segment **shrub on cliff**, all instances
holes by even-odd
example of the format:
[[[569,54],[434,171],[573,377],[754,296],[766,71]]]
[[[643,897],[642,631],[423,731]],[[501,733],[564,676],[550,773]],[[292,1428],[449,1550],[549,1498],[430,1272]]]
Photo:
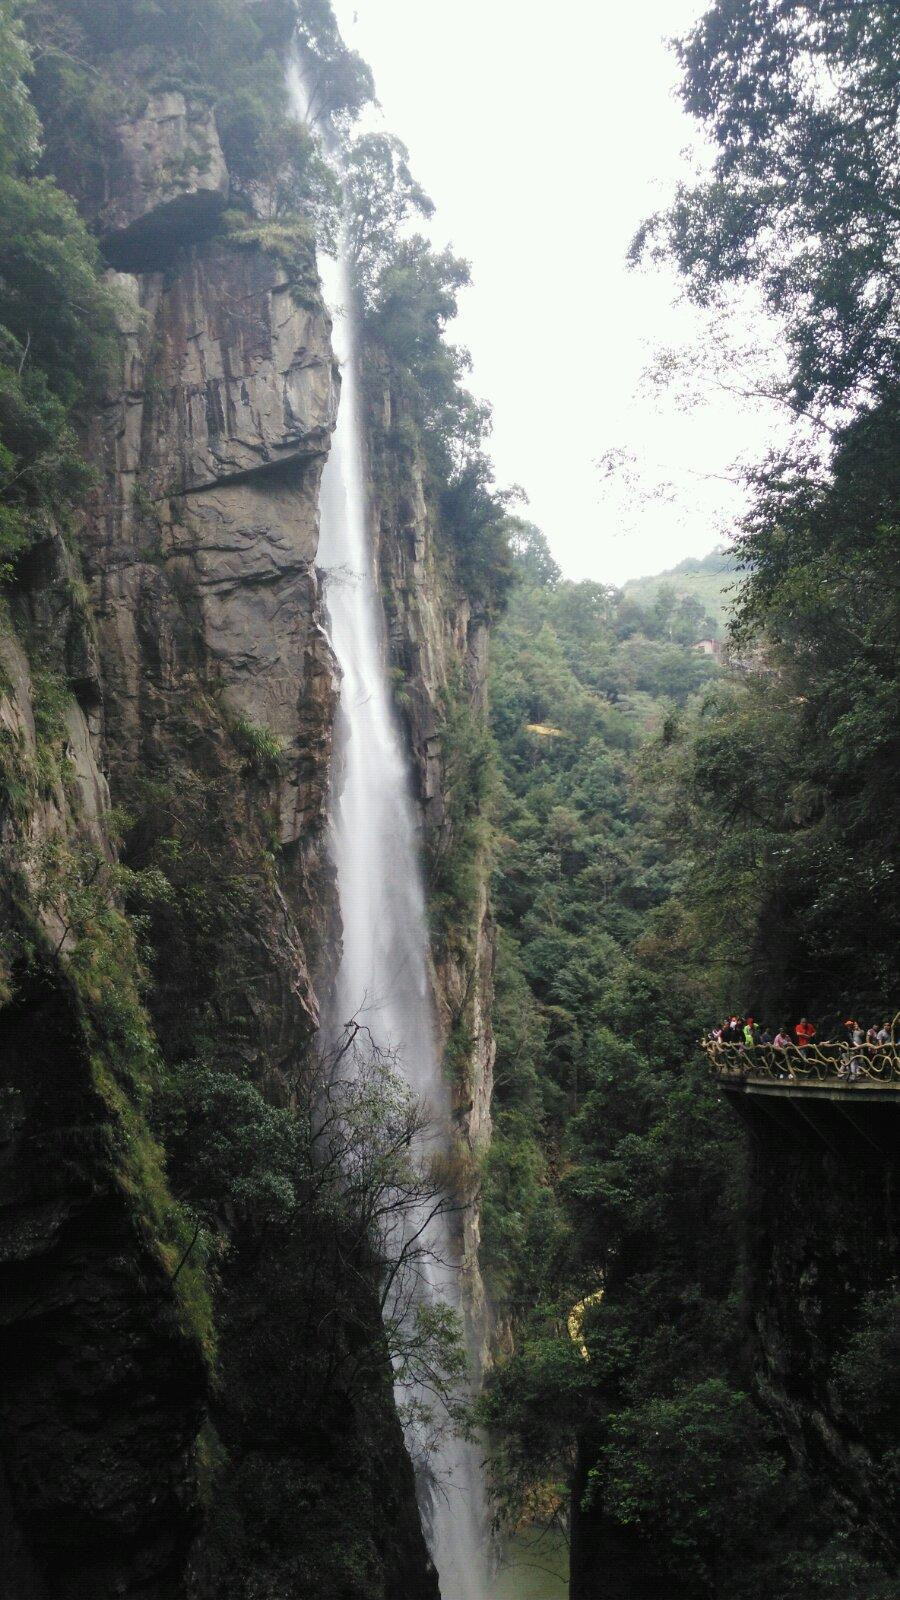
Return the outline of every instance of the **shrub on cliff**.
[[[332,1051],[310,1061],[296,1081],[294,1104],[274,1107],[247,1078],[198,1060],[167,1073],[156,1099],[155,1122],[167,1150],[170,1173],[179,1199],[196,1214],[207,1238],[219,1238],[222,1255],[283,1252],[295,1280],[285,1292],[301,1292],[304,1279],[309,1285],[310,1326],[306,1331],[307,1358],[314,1377],[307,1397],[311,1413],[328,1408],[337,1393],[355,1392],[388,1357],[406,1382],[426,1389],[437,1412],[452,1426],[463,1419],[455,1394],[466,1370],[458,1318],[447,1308],[416,1310],[417,1287],[428,1250],[422,1239],[428,1222],[449,1208],[440,1179],[422,1149],[427,1123],[424,1111],[387,1056],[378,1055],[359,1026],[353,1022]],[[325,1317],[315,1298],[319,1281],[332,1284],[335,1302]],[[366,1320],[364,1309],[379,1306],[383,1320]]]
[[[88,476],[70,425],[72,411],[97,392],[111,351],[115,304],[101,283],[98,251],[69,198],[50,179],[33,176],[40,149],[40,126],[25,83],[32,60],[13,6],[0,4],[0,365],[0,577],[9,579],[22,552],[46,531],[46,514],[62,514],[87,484]]]
[[[468,352],[452,343],[447,334],[457,310],[459,292],[470,282],[469,265],[446,249],[437,252],[423,236],[406,232],[413,217],[430,217],[434,207],[409,170],[407,150],[399,141],[384,135],[366,135],[349,144],[344,159],[344,192],[349,250],[366,336],[387,358],[392,375],[412,416],[446,548],[452,553],[458,576],[477,611],[493,615],[502,608],[511,580],[509,503],[512,496],[496,490],[490,461],[482,448],[491,421],[489,409],[475,399],[463,383],[470,364]]]

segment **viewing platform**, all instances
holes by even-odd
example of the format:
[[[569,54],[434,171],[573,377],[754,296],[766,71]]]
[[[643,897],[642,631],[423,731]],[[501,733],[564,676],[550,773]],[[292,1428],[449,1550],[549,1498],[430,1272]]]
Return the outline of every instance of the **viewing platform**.
[[[895,1157],[900,1153],[900,1116],[892,1113],[900,1112],[900,1043],[855,1046],[848,1043],[825,1043],[779,1049],[764,1045],[748,1045],[705,1040],[702,1045],[714,1076],[737,1110],[750,1120],[757,1113],[795,1137],[819,1139],[836,1153],[846,1154],[849,1145],[868,1154]]]

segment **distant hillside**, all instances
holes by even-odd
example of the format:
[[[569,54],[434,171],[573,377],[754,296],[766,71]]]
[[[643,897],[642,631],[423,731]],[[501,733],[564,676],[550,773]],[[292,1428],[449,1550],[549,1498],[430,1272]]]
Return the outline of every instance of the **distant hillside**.
[[[717,624],[717,632],[723,632],[734,596],[733,587],[739,575],[734,553],[724,546],[719,546],[703,558],[686,558],[671,569],[661,573],[630,580],[622,587],[624,595],[645,607],[653,604],[660,587],[670,585],[675,591],[677,598],[694,597]]]

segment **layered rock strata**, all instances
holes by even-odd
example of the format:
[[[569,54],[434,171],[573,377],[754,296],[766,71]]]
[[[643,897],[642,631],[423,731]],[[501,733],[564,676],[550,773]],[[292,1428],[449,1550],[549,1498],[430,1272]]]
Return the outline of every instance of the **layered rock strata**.
[[[84,532],[85,568],[92,589],[103,680],[105,742],[111,767],[126,786],[135,775],[181,763],[212,781],[218,773],[235,777],[227,748],[235,728],[261,732],[283,748],[260,808],[282,867],[260,888],[254,916],[268,921],[257,1009],[259,1054],[283,1063],[317,1018],[312,972],[329,917],[322,852],[334,687],[315,570],[318,486],[338,400],[326,312],[299,304],[283,270],[258,248],[214,243],[192,249],[165,278],[155,273],[118,280],[134,312],[123,332],[123,379],[91,427],[90,454],[102,470],[102,487],[89,509]],[[235,838],[245,836],[246,785],[237,782],[230,796]]]
[[[4,1363],[0,1586],[23,1600],[63,1600],[89,1592],[167,1600],[280,1593],[437,1600],[371,1295],[358,1271],[353,1305],[345,1303],[350,1243],[282,1228],[263,1252],[220,1215],[220,1268],[204,1280],[191,1253],[198,1237],[177,1232],[163,1154],[147,1129],[147,1110],[170,1068],[202,1057],[286,1107],[295,1100],[334,954],[335,905],[324,837],[335,685],[315,574],[318,489],[339,392],[313,258],[290,270],[259,247],[216,230],[228,181],[210,117],[169,93],[116,127],[119,156],[88,206],[116,274],[121,306],[120,374],[86,428],[86,451],[99,476],[71,550],[58,532],[34,555],[1,627],[0,756],[3,760],[3,943],[0,949],[0,1277]],[[162,871],[168,889],[142,915],[140,952],[121,898]],[[331,1360],[363,1373],[352,1388],[328,1378]],[[344,1323],[339,1341],[322,1342],[338,1308]],[[327,1409],[319,1403],[323,1381],[334,1385]]]

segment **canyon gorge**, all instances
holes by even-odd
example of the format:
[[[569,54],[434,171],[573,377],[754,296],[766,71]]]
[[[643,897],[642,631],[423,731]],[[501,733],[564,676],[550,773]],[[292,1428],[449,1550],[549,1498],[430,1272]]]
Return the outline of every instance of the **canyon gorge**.
[[[815,523],[828,554],[813,627],[797,572],[813,562],[798,530],[783,612],[783,531],[752,548],[763,587],[742,615],[771,633],[730,665],[706,600],[662,581],[648,597],[562,577],[544,538],[496,485],[484,445],[489,421],[448,332],[469,268],[416,231],[431,213],[397,138],[356,127],[374,92],[369,69],[341,38],[327,0],[0,0],[0,1066],[0,1589],[15,1600],[490,1600],[507,1541],[548,1538],[559,1568],[541,1592],[580,1600],[887,1599],[895,1570],[897,1448],[890,1422],[896,1276],[896,1107],[816,1128],[741,1102],[710,1075],[696,1039],[742,981],[769,1011],[887,1006],[895,978],[883,863],[890,850],[886,645],[894,618],[884,542],[897,470],[885,465],[893,401],[845,426]],[[867,710],[842,700],[824,595],[844,620],[867,584],[879,597],[858,631]],[[847,728],[875,754],[856,786],[850,756],[785,788],[786,754]],[[860,865],[841,887],[842,936],[821,884],[844,853]],[[722,595],[738,569],[710,559],[701,576]],[[550,356],[535,353],[535,395],[545,403]],[[793,849],[807,899],[779,874]]]

